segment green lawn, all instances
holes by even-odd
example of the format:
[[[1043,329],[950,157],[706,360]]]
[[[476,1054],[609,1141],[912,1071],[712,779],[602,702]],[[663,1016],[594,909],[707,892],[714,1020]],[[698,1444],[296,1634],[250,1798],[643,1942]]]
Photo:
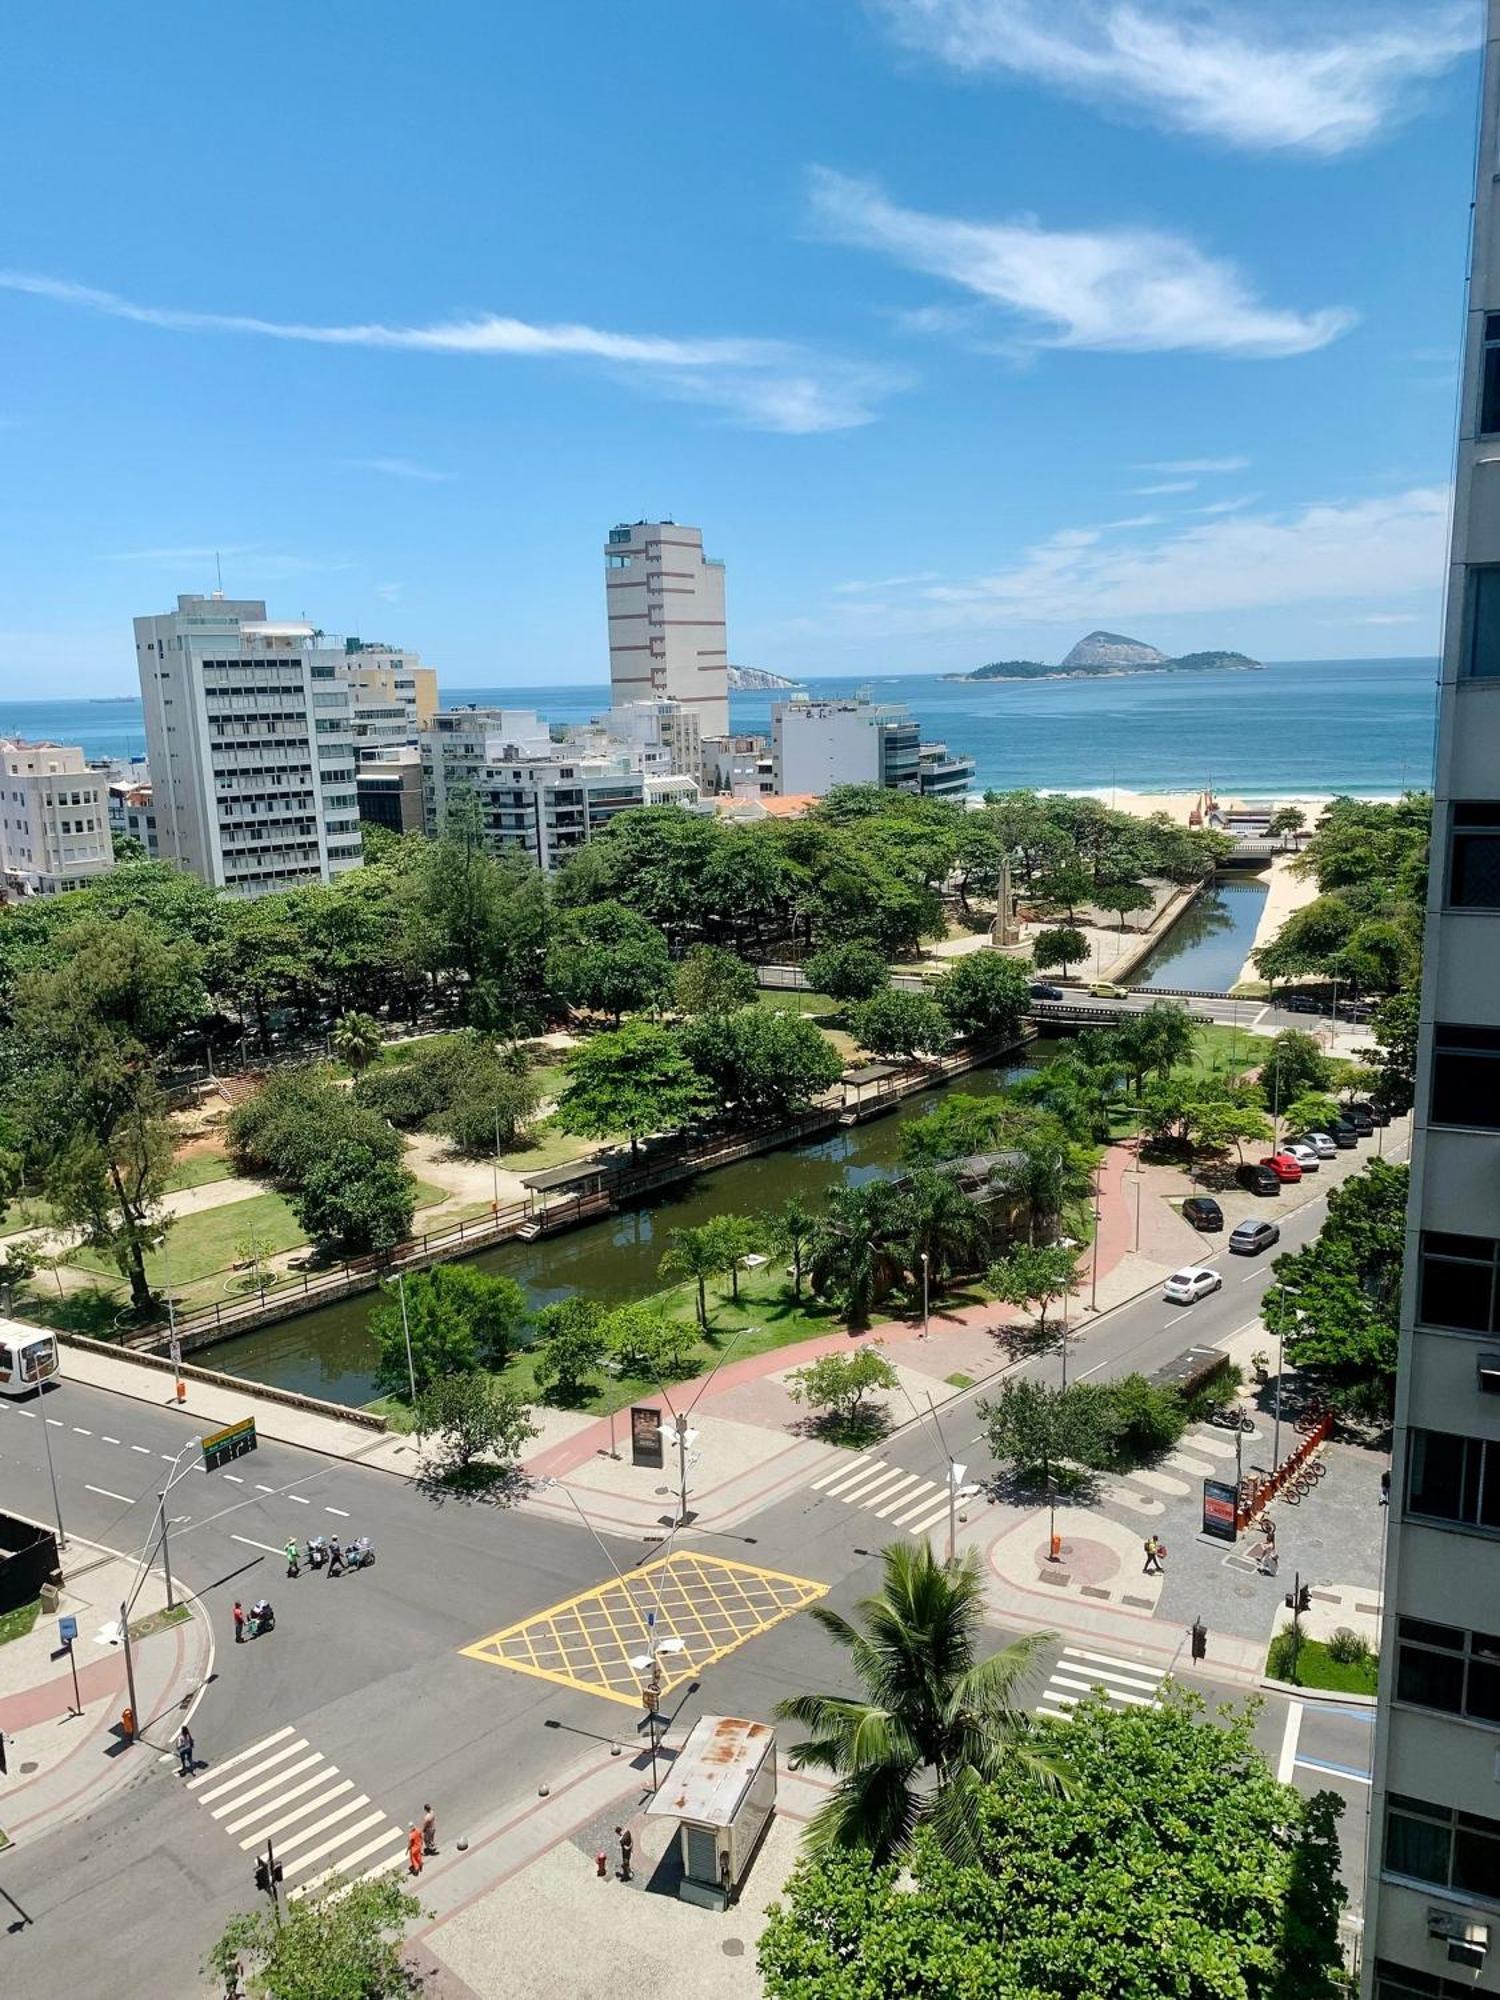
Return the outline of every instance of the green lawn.
[[[829,995],[809,990],[761,989],[758,994],[758,1003],[775,1011],[784,1011],[804,1014],[813,1019],[838,1014],[840,1004]]]
[[[52,1222],[52,1211],[50,1205],[38,1195],[25,1195],[8,1204],[0,1214],[0,1238],[31,1228],[45,1227]]]
[[[235,1169],[225,1152],[215,1149],[202,1151],[176,1159],[166,1179],[165,1185],[170,1192],[216,1182],[233,1176]]]
[[[1194,1022],[1194,1068],[1210,1072],[1217,1070],[1233,1074],[1258,1066],[1265,1056],[1268,1045],[1265,1038],[1250,1033],[1244,1029],[1207,1022]]]
[[[1374,1654],[1359,1662],[1344,1664],[1332,1659],[1324,1642],[1304,1637],[1298,1647],[1296,1674],[1289,1672],[1291,1631],[1287,1628],[1277,1634],[1269,1648],[1266,1671],[1269,1678],[1293,1681],[1297,1685],[1336,1692],[1372,1695],[1378,1691],[1378,1661]]]
[[[28,1635],[36,1624],[41,1608],[41,1598],[39,1596],[0,1616],[0,1645]]]
[[[550,1116],[529,1128],[529,1143],[500,1154],[500,1164],[503,1169],[519,1175],[534,1172],[583,1158],[592,1148],[591,1141],[564,1132]]]

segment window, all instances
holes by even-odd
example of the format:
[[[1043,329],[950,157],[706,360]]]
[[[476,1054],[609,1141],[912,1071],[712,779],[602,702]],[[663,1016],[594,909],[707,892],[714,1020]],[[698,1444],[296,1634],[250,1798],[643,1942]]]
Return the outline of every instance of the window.
[[[1409,1515],[1487,1529],[1500,1529],[1500,1443],[1419,1429],[1409,1432],[1406,1510]]]
[[[1374,2000],[1473,2000],[1475,1989],[1471,1981],[1457,1981],[1423,1971],[1416,1971],[1387,1960],[1377,1960]]]
[[[1485,325],[1479,427],[1480,435],[1487,434],[1500,430],[1500,314],[1486,314]]]
[[[1471,678],[1492,678],[1500,675],[1500,566],[1475,565],[1469,568],[1467,575],[1464,638],[1459,672]]]
[[[1500,1723],[1500,1635],[1474,1633],[1404,1617],[1398,1619],[1397,1699],[1411,1704],[1490,1723]]]
[[[1484,1334],[1500,1332],[1500,1301],[1497,1297],[1496,1274],[1500,1243],[1493,1239],[1424,1231],[1420,1240],[1419,1320],[1428,1326]]]
[[[1500,1900],[1500,1822],[1392,1793],[1387,1803],[1385,1867],[1393,1873],[1486,1898]]]
[[[1493,910],[1500,909],[1500,803],[1467,803],[1453,806],[1450,828],[1447,901],[1450,906]]]
[[[1439,1023],[1434,1030],[1430,1119],[1435,1124],[1500,1130],[1500,1030]]]

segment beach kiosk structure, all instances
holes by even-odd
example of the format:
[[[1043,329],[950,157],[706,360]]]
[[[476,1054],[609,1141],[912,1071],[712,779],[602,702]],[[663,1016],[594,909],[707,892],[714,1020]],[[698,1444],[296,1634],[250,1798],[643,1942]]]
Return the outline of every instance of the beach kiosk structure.
[[[665,1780],[646,1807],[647,1815],[678,1820],[682,1870],[679,1899],[708,1909],[725,1910],[744,1877],[775,1807],[777,1788],[776,1737],[770,1724],[736,1718],[704,1716],[696,1723]]]

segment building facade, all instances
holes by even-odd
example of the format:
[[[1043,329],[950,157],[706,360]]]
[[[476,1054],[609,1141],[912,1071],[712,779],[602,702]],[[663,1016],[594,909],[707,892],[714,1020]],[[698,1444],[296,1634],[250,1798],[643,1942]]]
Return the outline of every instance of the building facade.
[[[0,772],[4,776],[0,799],[0,868],[8,896],[59,895],[83,885],[114,866],[105,775],[89,769],[82,747],[0,739]]]
[[[865,785],[912,791],[939,797],[962,797],[969,787],[975,767],[973,759],[950,754],[944,744],[922,744],[919,724],[900,703],[877,703],[860,697],[826,700],[797,696],[772,708],[772,790],[779,795],[810,794],[821,797],[839,785]]]
[[[610,530],[605,551],[605,587],[612,697],[616,707],[664,697],[685,705],[697,718],[701,737],[725,736],[729,727],[724,565],[704,555],[701,530],[665,521],[620,525]]]
[[[1389,2000],[1500,1993],[1500,578],[1500,216],[1495,177],[1500,154],[1500,0],[1490,0],[1438,732],[1435,801],[1424,958],[1365,1919],[1364,1992]]]
[[[152,787],[149,782],[116,781],[108,785],[108,817],[111,834],[139,840],[149,860],[159,859],[159,845]]]
[[[495,851],[522,852],[547,871],[558,866],[619,812],[646,803],[646,781],[623,754],[608,757],[553,744],[545,725],[529,711],[469,709],[439,713],[421,739],[424,824],[433,837],[446,827],[452,807],[467,796],[477,800],[486,841]]]
[[[417,745],[421,730],[429,725],[438,707],[437,670],[423,666],[416,652],[350,636],[343,641],[342,677],[353,691],[352,729],[357,760],[382,756],[391,746]]]
[[[234,895],[249,897],[330,879],[362,863],[355,774],[352,689],[341,675],[342,647],[325,646],[310,624],[268,622],[264,601],[228,599],[181,594],[174,611],[133,621],[161,856]]]
[[[425,814],[420,747],[402,744],[388,747],[381,754],[363,753],[356,768],[356,789],[360,822],[379,825],[398,835],[425,831]]]

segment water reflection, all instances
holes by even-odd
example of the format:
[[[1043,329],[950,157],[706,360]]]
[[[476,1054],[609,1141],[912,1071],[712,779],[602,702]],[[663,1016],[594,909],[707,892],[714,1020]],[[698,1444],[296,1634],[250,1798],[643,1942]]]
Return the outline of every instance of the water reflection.
[[[1265,882],[1226,882],[1221,880],[1198,896],[1131,977],[1132,986],[1159,986],[1218,993],[1227,992],[1238,980],[1252,945],[1268,891]]]

